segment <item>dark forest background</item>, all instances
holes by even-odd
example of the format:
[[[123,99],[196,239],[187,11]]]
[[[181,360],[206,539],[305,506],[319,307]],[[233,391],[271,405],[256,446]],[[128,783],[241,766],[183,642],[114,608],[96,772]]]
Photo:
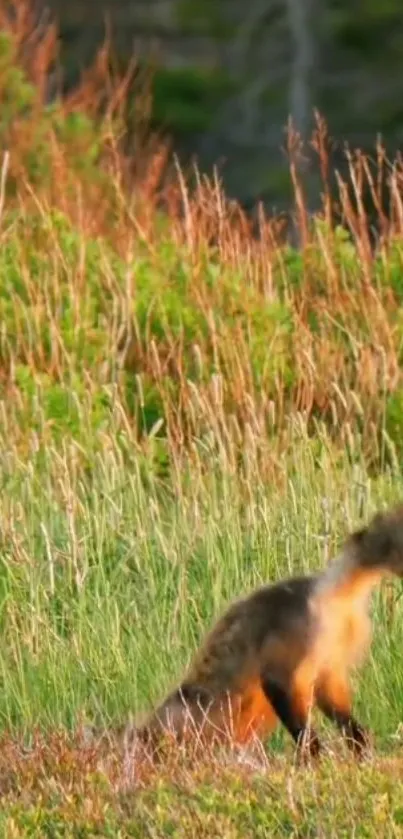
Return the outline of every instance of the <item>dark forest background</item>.
[[[399,150],[403,128],[403,8],[400,0],[223,0],[46,0],[46,7],[59,24],[65,85],[70,88],[93,58],[108,29],[112,37],[116,55],[122,65],[134,57],[153,70],[152,111],[154,124],[173,138],[173,146],[185,159],[195,155],[204,171],[217,164],[227,191],[248,207],[260,199],[273,210],[286,208],[290,194],[286,128],[289,116],[303,139],[311,138],[315,108],[325,118],[332,141],[332,166],[344,168],[344,143],[375,154],[378,137],[393,158]],[[313,211],[319,202],[319,182],[314,161],[310,163],[307,152],[306,175],[309,205]]]

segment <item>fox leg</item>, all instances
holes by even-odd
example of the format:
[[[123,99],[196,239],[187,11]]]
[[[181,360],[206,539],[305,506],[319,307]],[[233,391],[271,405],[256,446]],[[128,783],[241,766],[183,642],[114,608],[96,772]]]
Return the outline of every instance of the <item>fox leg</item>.
[[[354,752],[357,757],[361,757],[370,744],[369,732],[353,717],[351,709],[351,696],[347,676],[341,672],[336,674],[328,672],[321,676],[316,692],[316,699],[318,707],[326,717],[336,725],[346,739],[348,747]]]
[[[254,680],[249,685],[245,686],[240,698],[240,702],[235,717],[234,735],[237,742],[244,745],[258,736],[259,740],[275,728],[278,722],[278,717],[275,712],[262,688],[260,680]]]
[[[312,703],[312,691],[307,683],[301,678],[295,679],[287,689],[277,681],[269,676],[263,676],[262,681],[262,688],[267,698],[279,719],[291,735],[297,746],[298,755],[304,757],[308,754],[311,757],[316,757],[320,750],[320,742],[314,730],[309,727],[309,714]]]

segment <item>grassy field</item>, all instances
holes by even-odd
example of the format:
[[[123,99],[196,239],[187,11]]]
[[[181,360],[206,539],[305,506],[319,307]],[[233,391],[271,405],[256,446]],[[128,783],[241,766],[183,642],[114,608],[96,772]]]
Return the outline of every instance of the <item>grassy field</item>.
[[[130,146],[121,139],[123,115],[127,116],[125,82],[110,77],[104,56],[71,99],[45,104],[43,76],[53,57],[54,37],[30,38],[29,14],[17,16],[12,30],[0,2],[0,134],[4,151],[0,166],[0,736],[0,832],[6,837],[267,837],[403,836],[403,763],[401,758],[403,703],[403,610],[400,582],[384,585],[374,598],[374,642],[368,662],[356,680],[356,713],[375,733],[374,755],[358,769],[344,753],[334,730],[322,728],[330,752],[316,769],[295,769],[292,745],[280,730],[263,746],[259,761],[233,755],[210,757],[198,767],[181,755],[159,770],[128,765],[118,751],[85,739],[86,725],[106,730],[145,710],[177,680],[211,621],[233,597],[285,574],[324,566],[349,530],[402,495],[403,393],[401,367],[403,328],[403,233],[399,162],[392,169],[379,154],[376,178],[363,156],[351,158],[350,186],[338,182],[343,226],[334,227],[325,181],[323,212],[309,222],[292,165],[301,247],[296,251],[284,242],[278,220],[261,219],[258,238],[239,209],[226,200],[218,184],[199,178],[189,191],[182,173],[169,167],[164,146],[142,138],[141,122]],[[371,190],[383,238],[374,253],[360,197]],[[107,82],[111,107],[101,121],[94,109]],[[324,171],[327,155],[321,130],[315,139]],[[378,201],[387,187],[390,224]]]

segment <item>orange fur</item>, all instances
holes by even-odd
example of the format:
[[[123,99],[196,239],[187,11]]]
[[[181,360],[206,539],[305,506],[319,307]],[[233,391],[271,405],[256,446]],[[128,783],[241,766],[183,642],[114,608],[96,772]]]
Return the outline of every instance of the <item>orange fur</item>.
[[[236,728],[234,732],[234,740],[239,743],[246,744],[255,736],[261,737],[273,730],[276,725],[278,720],[261,687],[260,679],[255,682],[250,684],[241,697],[241,705]]]
[[[301,718],[307,718],[314,703],[315,693],[315,685],[317,677],[316,664],[316,658],[308,656],[298,667],[293,676],[290,691],[292,704],[295,712]]]
[[[230,696],[224,697],[219,701],[215,702],[208,710],[203,721],[199,719],[200,732],[204,742],[221,741],[227,739],[234,743],[240,744],[246,744],[257,736],[263,736],[275,727],[278,720],[261,687],[260,681],[257,679],[245,685],[242,692]]]
[[[336,672],[329,670],[322,672],[316,691],[317,702],[319,707],[330,704],[337,710],[345,714],[349,714],[351,710],[351,693],[347,675],[344,671]]]
[[[316,659],[316,668],[319,675],[323,668],[327,671],[330,667],[336,672],[340,670],[349,670],[360,662],[365,655],[371,639],[371,623],[368,615],[367,606],[369,596],[372,590],[381,580],[381,573],[358,569],[353,572],[351,576],[332,589],[319,592],[313,603],[319,622],[320,628],[313,653]]]

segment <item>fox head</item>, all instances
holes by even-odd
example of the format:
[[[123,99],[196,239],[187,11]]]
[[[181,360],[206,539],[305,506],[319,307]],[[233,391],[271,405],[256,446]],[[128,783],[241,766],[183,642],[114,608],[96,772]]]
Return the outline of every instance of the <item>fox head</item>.
[[[370,570],[377,570],[403,577],[403,504],[400,504],[383,513],[377,513],[370,521],[367,526],[353,533],[348,540],[347,545],[352,548],[356,563],[361,567]]]

